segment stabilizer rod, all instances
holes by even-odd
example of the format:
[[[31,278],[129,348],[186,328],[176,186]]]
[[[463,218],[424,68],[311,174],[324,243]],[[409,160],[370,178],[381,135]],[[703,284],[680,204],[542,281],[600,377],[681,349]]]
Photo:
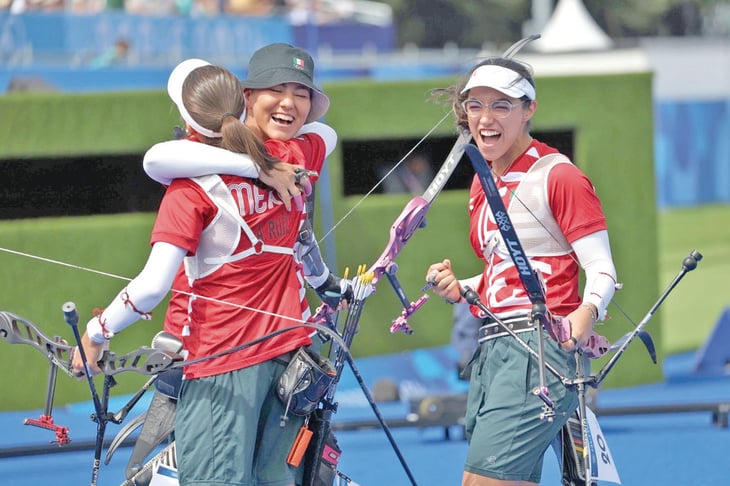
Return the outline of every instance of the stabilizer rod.
[[[628,336],[621,346],[613,355],[609,361],[596,374],[593,386],[597,387],[604,379],[633,340],[643,329],[666,298],[676,286],[683,277],[690,271],[694,270],[703,257],[697,250],[692,250],[688,256],[683,260],[681,269],[674,279],[636,327]]]

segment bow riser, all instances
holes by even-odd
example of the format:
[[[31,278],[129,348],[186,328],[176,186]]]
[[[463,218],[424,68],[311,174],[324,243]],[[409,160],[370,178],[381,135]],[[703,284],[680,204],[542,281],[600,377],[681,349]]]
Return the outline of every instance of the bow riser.
[[[410,302],[396,276],[397,266],[394,261],[405,245],[419,228],[425,227],[426,223],[425,217],[432,203],[445,186],[463,156],[465,147],[471,139],[471,133],[462,130],[436,175],[425,191],[423,196],[416,196],[409,201],[392,225],[390,231],[390,239],[385,249],[377,260],[370,268],[368,272],[373,274],[372,289],[384,274],[387,277],[396,294],[403,305],[403,310],[400,316],[392,321],[391,334],[400,331],[411,335],[413,331],[408,324],[407,319],[427,301],[428,296],[424,295],[414,302]]]
[[[70,346],[62,340],[52,340],[47,336],[33,323],[15,314],[5,311],[0,311],[0,337],[11,344],[23,344],[31,346],[40,352],[54,365],[70,376],[76,378],[71,367],[71,355],[76,346]],[[143,346],[122,356],[110,351],[105,351],[97,364],[105,375],[113,376],[123,372],[132,371],[145,375],[153,375],[165,370],[175,363],[182,360],[182,356],[169,351]]]
[[[112,376],[125,372],[130,371],[145,375],[154,375],[164,371],[170,368],[176,363],[184,361],[182,356],[169,351],[143,346],[135,350],[121,356],[109,351],[105,351],[101,360],[97,363],[105,375]]]

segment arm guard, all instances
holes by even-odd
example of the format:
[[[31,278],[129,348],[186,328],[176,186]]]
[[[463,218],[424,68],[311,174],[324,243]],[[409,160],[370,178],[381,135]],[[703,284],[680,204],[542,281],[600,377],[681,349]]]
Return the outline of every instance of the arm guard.
[[[314,237],[310,222],[306,220],[300,231],[296,247],[297,258],[303,264],[305,280],[316,292],[322,301],[333,308],[337,308],[341,300],[351,300],[352,288],[348,281],[332,274],[323,259],[317,242]]]
[[[583,296],[583,301],[595,305],[598,311],[598,320],[604,320],[606,316],[606,308],[614,295],[615,289],[621,285],[617,283],[616,270],[612,258],[607,230],[603,230],[585,236],[572,243],[573,248],[579,261],[585,272],[585,286]]]
[[[316,289],[325,283],[331,273],[321,255],[320,249],[312,231],[310,220],[305,220],[300,230],[296,247],[296,252],[298,260],[303,264],[305,280],[312,288]]]

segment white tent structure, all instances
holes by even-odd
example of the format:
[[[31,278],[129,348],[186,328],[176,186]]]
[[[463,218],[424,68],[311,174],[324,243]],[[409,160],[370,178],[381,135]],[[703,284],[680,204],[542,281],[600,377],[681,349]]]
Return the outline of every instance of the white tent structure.
[[[530,46],[534,51],[542,53],[551,53],[604,50],[612,47],[613,42],[608,36],[597,24],[585,7],[581,0],[558,0],[552,15],[542,30],[540,39],[534,42]]]

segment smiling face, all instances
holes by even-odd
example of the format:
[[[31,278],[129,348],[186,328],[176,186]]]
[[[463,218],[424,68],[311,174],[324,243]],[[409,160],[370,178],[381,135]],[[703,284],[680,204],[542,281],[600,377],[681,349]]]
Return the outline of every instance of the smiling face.
[[[526,126],[536,110],[536,101],[521,104],[521,100],[509,97],[497,90],[489,87],[477,86],[469,90],[467,98],[481,101],[483,105],[487,107],[496,100],[505,100],[513,104],[518,103],[505,118],[496,118],[491,110],[483,109],[479,115],[467,119],[470,131],[480,151],[487,161],[491,162],[495,170],[506,168],[511,162],[525,150],[532,140]]]
[[[247,115],[245,123],[250,128],[264,141],[269,139],[290,140],[303,126],[311,108],[311,92],[309,88],[297,83],[284,83],[267,88],[259,89],[245,89]]]

